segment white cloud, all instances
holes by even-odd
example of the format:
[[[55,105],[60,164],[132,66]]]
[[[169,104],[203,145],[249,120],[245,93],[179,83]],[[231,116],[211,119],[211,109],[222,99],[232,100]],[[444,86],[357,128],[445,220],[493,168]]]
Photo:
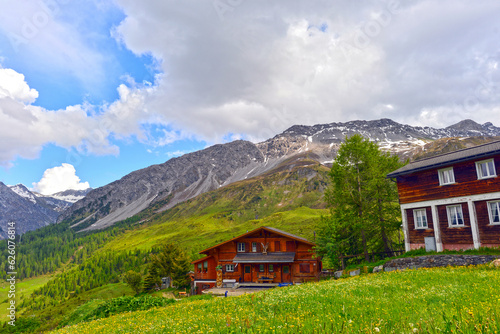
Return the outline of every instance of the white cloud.
[[[20,157],[31,159],[36,158],[44,145],[49,142],[68,149],[74,147],[82,154],[88,153],[103,154],[118,154],[118,147],[110,143],[109,139],[112,129],[102,127],[102,116],[90,117],[89,106],[75,105],[59,110],[48,110],[31,104],[36,98],[38,94],[36,90],[30,88],[24,80],[24,76],[11,69],[0,69],[0,165],[9,167],[15,158]]]
[[[63,0],[26,0],[21,2],[11,1],[7,4],[3,2],[0,14],[0,33],[9,42],[1,47],[9,58],[17,58],[17,64],[21,63],[33,72],[37,72],[53,78],[58,78],[70,75],[89,92],[98,93],[106,79],[106,69],[110,56],[98,48],[103,37],[98,35],[100,25],[104,22],[105,13],[107,9],[97,10],[92,1],[78,2]]]
[[[75,147],[80,153],[118,154],[118,148],[110,141],[134,138],[154,146],[163,146],[186,138],[204,140],[211,143],[240,138],[264,140],[295,124],[311,124],[386,117],[403,123],[443,127],[467,118],[480,122],[497,122],[500,105],[500,80],[498,44],[500,1],[486,0],[478,5],[467,0],[369,1],[339,3],[325,0],[310,2],[291,0],[284,4],[277,1],[229,1],[182,2],[171,0],[115,0],[127,17],[110,32],[124,46],[137,54],[152,54],[162,72],[152,84],[139,85],[132,81],[118,87],[119,99],[103,106],[74,105],[60,110],[48,110],[33,105],[38,93],[26,84],[21,73],[5,70],[10,75],[6,81],[0,81],[0,162],[6,165],[18,156],[33,159],[47,142],[67,148]],[[77,4],[63,8],[64,1],[56,1],[63,10],[51,12],[48,21],[25,46],[28,55],[41,51],[36,63],[66,69],[90,85],[102,79],[106,55],[91,46],[96,31],[82,31],[92,14],[79,9]],[[24,18],[32,19],[41,9],[39,1],[31,0],[21,3],[13,3],[1,14],[0,29],[11,32],[22,31]],[[111,2],[95,0],[96,7],[108,12]],[[228,6],[215,7],[222,2]]]
[[[33,190],[44,195],[48,195],[67,190],[84,190],[89,188],[90,186],[88,182],[81,182],[80,178],[76,175],[76,171],[73,165],[64,163],[60,166],[51,168],[45,171],[42,178],[39,182],[33,183]]]
[[[492,110],[500,106],[500,95],[495,89],[500,81],[500,75],[495,64],[499,61],[497,42],[500,28],[497,22],[500,5],[497,1],[485,1],[479,6],[466,1],[436,1],[425,0],[409,2],[385,1],[338,5],[329,1],[320,1],[304,5],[304,1],[287,1],[286,5],[259,1],[221,2],[226,5],[217,9],[212,1],[193,4],[186,2],[116,0],[128,16],[113,32],[115,37],[137,54],[152,53],[160,62],[164,75],[156,84],[155,92],[143,101],[148,113],[158,115],[162,122],[211,142],[221,141],[229,133],[242,134],[254,140],[265,139],[294,124],[307,124],[387,117],[405,123],[415,121],[436,127],[449,126],[452,120],[471,118],[479,122],[494,121],[489,113],[480,114],[463,105],[466,97],[477,95],[477,88],[485,76],[492,75],[491,87],[478,98],[478,109]],[[427,110],[448,110],[446,117],[426,117]]]
[[[25,103],[31,103],[35,101],[38,97],[38,92],[34,89],[30,88],[25,81],[24,75],[18,73],[11,69],[0,68],[0,99],[5,98],[12,98],[13,100]]]

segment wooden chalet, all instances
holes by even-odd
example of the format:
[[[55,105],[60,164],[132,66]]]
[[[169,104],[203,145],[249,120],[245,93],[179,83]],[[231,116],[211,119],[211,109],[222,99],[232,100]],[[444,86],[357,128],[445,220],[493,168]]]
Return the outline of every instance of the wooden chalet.
[[[194,288],[197,293],[210,288],[217,286],[217,279],[219,274],[219,285],[224,284],[273,284],[296,283],[317,280],[321,269],[321,260],[315,257],[313,251],[314,243],[303,238],[271,227],[261,227],[206,249],[199,253],[207,256],[192,262],[194,266]]]
[[[406,250],[422,248],[440,251],[445,249],[452,250],[486,247],[500,247],[500,141],[490,143],[413,162],[389,174],[388,178],[396,178],[401,208]]]

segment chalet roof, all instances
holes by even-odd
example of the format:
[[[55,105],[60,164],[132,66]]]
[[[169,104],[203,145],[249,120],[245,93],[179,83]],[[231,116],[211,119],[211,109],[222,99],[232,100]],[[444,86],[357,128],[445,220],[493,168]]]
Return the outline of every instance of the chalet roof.
[[[471,160],[483,158],[496,154],[500,154],[500,141],[496,141],[490,143],[477,146],[456,151],[432,157],[415,161],[397,170],[392,172],[387,175],[388,178],[393,178],[398,176],[435,168],[442,167],[461,162]]]
[[[309,245],[316,245],[306,239],[287,232],[282,231],[278,229],[270,227],[263,226],[258,228],[228,240],[208,248],[199,252],[199,254],[203,254],[209,251],[210,250],[218,247],[229,242],[231,242],[241,238],[255,233],[263,229],[283,236],[287,237],[291,239],[296,240]]]
[[[270,252],[266,254],[260,253],[239,253],[234,257],[233,262],[236,263],[289,263],[294,262],[295,252]]]

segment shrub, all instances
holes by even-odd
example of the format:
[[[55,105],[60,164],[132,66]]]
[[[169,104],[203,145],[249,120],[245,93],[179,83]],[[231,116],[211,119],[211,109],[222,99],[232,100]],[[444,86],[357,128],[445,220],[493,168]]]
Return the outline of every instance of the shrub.
[[[115,314],[131,311],[146,310],[155,307],[165,306],[169,304],[175,303],[175,300],[161,297],[155,297],[146,295],[135,297],[127,296],[111,299],[102,304],[82,320],[87,321],[108,317]]]

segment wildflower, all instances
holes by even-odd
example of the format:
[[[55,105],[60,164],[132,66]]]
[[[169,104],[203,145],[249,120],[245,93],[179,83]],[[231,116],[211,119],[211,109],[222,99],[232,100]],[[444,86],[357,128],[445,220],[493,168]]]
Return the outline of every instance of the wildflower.
[[[380,329],[377,327],[375,327],[374,330],[376,332],[380,332]]]

